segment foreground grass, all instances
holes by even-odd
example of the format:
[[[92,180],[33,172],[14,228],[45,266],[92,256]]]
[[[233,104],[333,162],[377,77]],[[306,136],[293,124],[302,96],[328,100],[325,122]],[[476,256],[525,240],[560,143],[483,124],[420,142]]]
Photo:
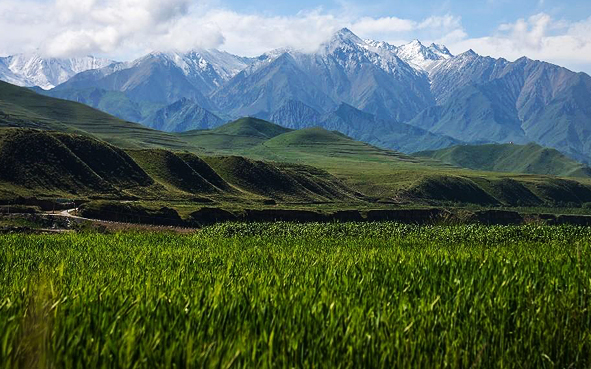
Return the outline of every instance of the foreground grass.
[[[476,226],[420,227],[385,223],[304,225],[282,223],[267,225],[232,224],[212,227],[192,236],[135,233],[44,236],[0,236],[0,364],[4,367],[392,367],[585,367],[591,366],[591,229],[576,227],[488,227]]]

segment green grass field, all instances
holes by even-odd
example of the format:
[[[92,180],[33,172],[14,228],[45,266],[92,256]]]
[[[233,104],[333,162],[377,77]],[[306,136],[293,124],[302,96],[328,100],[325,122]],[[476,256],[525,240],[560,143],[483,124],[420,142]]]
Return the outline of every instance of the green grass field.
[[[591,228],[528,226],[517,227],[451,226],[413,226],[384,223],[313,224],[277,223],[273,224],[229,224],[210,227],[192,236],[128,233],[106,235],[93,233],[52,236],[10,235],[0,237],[0,365],[5,368],[22,367],[340,367],[567,368],[583,368],[591,366]]]

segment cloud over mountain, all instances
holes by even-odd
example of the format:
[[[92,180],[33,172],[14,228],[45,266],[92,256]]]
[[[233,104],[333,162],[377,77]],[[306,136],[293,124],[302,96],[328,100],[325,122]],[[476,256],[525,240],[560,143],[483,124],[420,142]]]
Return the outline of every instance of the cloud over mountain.
[[[239,11],[223,5],[222,0],[2,0],[0,4],[0,53],[5,55],[35,51],[47,56],[64,57],[96,54],[116,59],[132,59],[153,50],[166,51],[186,51],[196,48],[217,48],[245,56],[255,56],[273,49],[286,47],[312,52],[340,28],[347,27],[362,37],[385,40],[396,45],[417,38],[427,41],[446,44],[454,54],[471,48],[481,54],[514,60],[523,55],[559,63],[575,70],[591,71],[591,18],[575,21],[560,19],[544,12],[501,24],[489,35],[475,37],[468,32],[461,17],[447,10],[437,15],[436,10],[426,10],[423,17],[414,19],[392,15],[376,17],[345,9],[346,3],[340,9],[311,8],[292,14],[283,15],[253,11]]]

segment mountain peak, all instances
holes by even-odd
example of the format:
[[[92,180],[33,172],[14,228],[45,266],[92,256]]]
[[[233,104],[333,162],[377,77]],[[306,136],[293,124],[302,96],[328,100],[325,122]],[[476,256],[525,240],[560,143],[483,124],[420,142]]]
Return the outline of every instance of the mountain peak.
[[[525,56],[523,56],[521,57],[516,60],[515,61],[516,64],[523,63],[527,63],[531,61],[532,61],[532,60]]]
[[[453,57],[453,56],[449,50],[445,45],[432,43],[428,48],[430,50],[444,57],[445,58],[449,58]]]
[[[419,40],[415,39],[409,43],[398,47],[396,54],[403,60],[417,70],[423,71],[428,70],[437,62],[451,58],[452,56],[445,46],[432,44],[431,46],[427,47],[422,44]]]
[[[346,51],[347,52],[356,49],[360,48],[364,48],[368,45],[364,41],[347,28],[343,28],[335,33],[330,40],[322,44],[319,50],[320,54],[328,55],[333,53],[338,50]]]
[[[89,70],[102,68],[114,63],[112,60],[97,58],[92,56],[69,58],[60,58],[46,57],[37,53],[28,53],[26,54],[18,54],[6,57],[0,57],[0,65],[2,65],[4,70],[0,72],[0,79],[9,81],[11,83],[21,86],[38,86],[44,89],[50,89],[66,81],[78,73]]]
[[[358,44],[362,44],[365,42],[350,30],[347,28],[342,28],[334,34],[332,38],[329,42],[329,44],[332,44],[336,42],[342,42]]]
[[[478,55],[473,49],[469,49],[469,50],[461,54],[460,55],[460,56],[473,57],[478,56]]]
[[[336,35],[348,37],[354,36],[352,37],[357,37],[351,30],[345,27],[336,32]]]

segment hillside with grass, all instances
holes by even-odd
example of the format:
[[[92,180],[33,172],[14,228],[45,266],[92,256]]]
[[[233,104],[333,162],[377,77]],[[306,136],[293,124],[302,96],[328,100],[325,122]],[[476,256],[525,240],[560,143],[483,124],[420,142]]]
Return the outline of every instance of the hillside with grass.
[[[0,127],[10,127],[33,128],[91,135],[120,147],[129,148],[144,148],[148,147],[176,149],[190,149],[190,145],[174,135],[150,129],[138,124],[125,121],[80,103],[50,97],[38,94],[30,89],[19,87],[0,81]]]
[[[482,206],[533,206],[569,204],[578,206],[591,201],[591,180],[584,178],[587,169],[552,151],[513,151],[507,160],[523,165],[510,170],[535,173],[545,166],[553,169],[542,173],[579,177],[577,181],[538,174],[502,173],[499,165],[475,170],[465,169],[427,156],[411,156],[354,140],[341,133],[316,127],[293,130],[259,119],[243,118],[210,130],[172,134],[152,130],[136,124],[123,121],[81,104],[38,95],[34,91],[0,83],[0,126],[37,128],[33,130],[16,129],[3,144],[1,197],[20,195],[44,197],[60,197],[138,199],[149,201],[214,201],[220,203],[232,202],[244,206],[251,201],[274,201],[290,203],[362,203],[366,206],[398,206],[476,204]],[[31,149],[39,146],[41,151]]]
[[[0,129],[0,180],[4,191],[15,189],[18,194],[31,194],[39,196],[59,196],[67,194],[81,196],[93,194],[107,196],[123,196],[121,190],[128,188],[149,186],[154,182],[124,151],[106,143],[82,136],[26,129]]]
[[[591,198],[585,189],[591,188],[591,183],[585,177],[575,181],[538,174],[514,174],[482,169],[476,170],[462,168],[428,156],[413,156],[376,147],[366,143],[354,140],[341,133],[317,127],[281,132],[284,128],[269,122],[248,118],[221,126],[215,130],[189,132],[193,145],[207,148],[206,153],[216,155],[237,155],[258,160],[272,161],[277,165],[284,163],[306,165],[322,169],[338,179],[348,187],[367,196],[375,205],[395,204],[399,205],[422,204],[438,205],[467,203],[482,206],[541,206],[545,204],[552,206],[563,203],[580,204],[591,201]],[[211,137],[224,137],[212,145]],[[222,136],[213,132],[223,132]]]
[[[220,157],[204,157],[205,161],[225,180],[234,186],[260,196],[287,201],[296,201],[301,198],[309,202],[322,202],[340,200],[354,200],[362,196],[341,183],[337,178],[319,169],[308,166],[288,164],[278,164],[259,161],[237,156],[225,156]]]
[[[419,152],[413,155],[420,157],[427,157],[439,160],[445,163],[464,168],[487,171],[538,174],[571,177],[591,177],[591,168],[570,158],[556,150],[540,146],[534,143],[525,145],[503,144],[469,145],[456,146],[440,150]]]
[[[230,200],[245,204],[252,199],[284,201],[303,203],[349,200],[356,201],[363,197],[326,172],[313,167],[289,164],[278,164],[237,157],[202,157],[186,152],[182,153],[159,149],[123,150],[107,143],[87,136],[30,129],[0,128],[0,185],[2,197],[19,196],[83,198],[138,199],[157,201],[187,201],[208,199],[212,201],[225,202]]]
[[[244,150],[254,147],[276,136],[292,131],[293,130],[256,118],[246,117],[223,125],[211,130],[196,130],[185,132],[178,134],[180,138],[194,146],[197,150],[208,153],[221,154],[239,154]]]

